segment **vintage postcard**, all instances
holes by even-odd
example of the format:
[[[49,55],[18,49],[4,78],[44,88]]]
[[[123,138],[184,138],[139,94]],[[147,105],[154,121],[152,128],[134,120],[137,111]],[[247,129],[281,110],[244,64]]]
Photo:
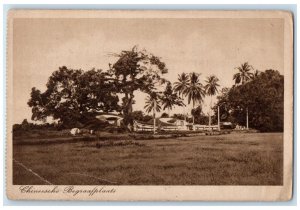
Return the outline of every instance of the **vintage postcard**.
[[[88,200],[111,201],[286,201],[292,198],[293,181],[293,15],[287,11],[163,11],[25,10],[11,10],[8,15],[7,30],[7,92],[6,191],[9,199],[20,200]]]

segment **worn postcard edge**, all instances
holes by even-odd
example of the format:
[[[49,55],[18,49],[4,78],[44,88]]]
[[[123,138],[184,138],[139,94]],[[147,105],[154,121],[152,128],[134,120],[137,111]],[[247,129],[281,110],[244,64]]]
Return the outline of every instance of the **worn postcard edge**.
[[[285,11],[179,11],[163,11],[147,10],[121,11],[73,10],[10,10],[8,14],[7,31],[7,84],[6,88],[7,92],[7,114],[6,131],[7,135],[6,142],[6,191],[8,199],[19,200],[90,200],[113,201],[286,201],[292,199],[293,171],[293,18],[292,13]],[[20,185],[12,185],[12,133],[13,115],[12,110],[8,107],[13,107],[13,22],[15,18],[282,18],[284,21],[284,128],[284,175],[283,186],[194,186],[105,186],[106,189],[114,189],[114,193],[96,193],[92,196],[85,193],[74,196],[63,192],[63,189],[68,186],[58,185],[59,193],[37,193],[29,194],[20,192]],[[78,190],[91,190],[100,189],[104,186],[89,186],[73,186]],[[52,190],[56,186],[46,185],[35,185],[34,188],[42,190]]]

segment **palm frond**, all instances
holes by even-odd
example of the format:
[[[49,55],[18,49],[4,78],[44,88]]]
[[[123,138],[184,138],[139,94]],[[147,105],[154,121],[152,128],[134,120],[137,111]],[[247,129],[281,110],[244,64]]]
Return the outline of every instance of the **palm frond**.
[[[214,94],[218,93],[218,88],[220,85],[218,83],[219,79],[216,76],[212,75],[208,77],[207,78],[205,82],[208,83],[205,86],[205,90],[208,95],[216,95]]]
[[[188,103],[190,104],[192,100],[193,104],[194,104],[197,102],[201,102],[205,96],[205,90],[203,86],[200,82],[200,74],[194,72],[190,74],[190,81],[187,86],[185,90],[183,91],[183,95],[187,96],[188,98]]]

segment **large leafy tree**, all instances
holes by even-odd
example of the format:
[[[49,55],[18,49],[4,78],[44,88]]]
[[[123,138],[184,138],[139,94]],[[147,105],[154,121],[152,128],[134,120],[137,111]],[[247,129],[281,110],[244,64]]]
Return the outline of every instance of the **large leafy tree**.
[[[66,126],[69,127],[78,125],[78,123],[84,124],[88,119],[99,111],[110,111],[119,109],[118,102],[118,98],[115,94],[116,90],[112,82],[106,80],[107,74],[99,70],[92,70],[85,72],[81,70],[68,69],[66,66],[61,67],[50,76],[46,85],[46,91],[42,92],[34,87],[32,89],[30,98],[28,104],[32,109],[32,120],[46,120],[47,117],[51,117],[58,120]]]
[[[208,76],[205,82],[206,82],[205,88],[206,94],[210,96],[210,102],[209,119],[209,126],[211,126],[211,118],[212,102],[212,96],[213,96],[218,93],[218,88],[220,85],[218,84],[219,80],[216,76],[212,75],[210,76]]]
[[[219,104],[221,113],[223,112],[221,107],[225,107],[229,118],[240,125],[246,125],[245,110],[249,108],[249,123],[251,127],[261,131],[283,131],[284,91],[284,78],[277,70],[267,70],[262,72],[256,77],[243,85],[237,86],[233,86],[230,90],[225,92],[218,102],[214,109],[217,110]]]
[[[261,72],[259,70],[255,70],[251,75],[251,79],[255,79],[259,76]]]
[[[195,119],[195,123],[205,125],[208,123],[208,117],[204,115],[203,111],[202,110],[202,106],[200,105],[198,106],[192,110],[192,117],[193,115]]]
[[[190,81],[187,86],[183,93],[188,99],[188,104],[192,103],[193,110],[196,104],[197,103],[201,104],[205,95],[205,91],[204,87],[200,81],[200,76],[201,75],[194,72],[189,75]],[[193,117],[193,126],[194,124],[194,115]]]
[[[149,94],[154,90],[156,86],[165,82],[165,81],[162,77],[162,75],[168,72],[168,71],[164,62],[162,62],[160,58],[151,54],[144,50],[140,50],[135,46],[130,50],[125,50],[118,54],[113,54],[119,59],[112,65],[110,65],[110,72],[113,76],[114,81],[119,93],[121,93],[125,96],[122,99],[122,110],[124,117],[124,121],[125,125],[131,129],[133,124],[132,110],[132,106],[134,103],[134,97],[135,91],[141,91]]]
[[[252,72],[253,68],[252,66],[247,63],[249,62],[244,62],[246,63],[241,64],[241,66],[234,68],[238,70],[238,73],[234,74],[233,79],[235,82],[235,84],[245,84],[245,82],[249,81],[251,79],[252,75],[251,70]]]
[[[75,97],[78,98],[79,103],[82,108],[81,110],[84,114],[84,112],[91,112],[93,113],[101,111],[107,112],[110,111],[120,111],[120,107],[117,104],[119,100],[117,96],[117,88],[114,82],[107,78],[110,76],[107,72],[103,72],[102,70],[97,70],[93,69],[85,72],[79,77],[79,85],[77,89]]]
[[[231,105],[228,96],[230,89],[230,88],[225,87],[221,89],[220,93],[217,97],[217,103],[213,108],[215,114],[217,114],[217,110],[219,106],[220,116],[220,120],[223,121],[234,121],[230,114],[231,112]]]

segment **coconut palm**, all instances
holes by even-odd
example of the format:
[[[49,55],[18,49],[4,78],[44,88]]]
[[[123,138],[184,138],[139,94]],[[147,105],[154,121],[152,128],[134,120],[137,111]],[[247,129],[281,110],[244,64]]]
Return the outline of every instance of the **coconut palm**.
[[[252,78],[253,80],[254,76],[253,73],[249,72],[252,70],[254,70],[252,66],[247,63],[249,62],[246,62],[242,64],[240,65],[242,66],[235,68],[239,70],[239,72],[235,74],[234,73],[233,79],[235,82],[235,84],[239,84],[242,83],[242,86],[246,82]],[[248,124],[249,126],[248,119],[248,106],[246,109],[246,126],[248,130]],[[257,72],[256,71],[257,75],[259,74],[258,70]]]
[[[183,95],[183,93],[187,87],[190,81],[189,75],[185,73],[183,73],[178,75],[178,81],[174,83],[174,91],[178,93],[179,95]]]
[[[188,103],[189,105],[192,101],[193,110],[195,106],[196,102],[200,103],[202,102],[204,97],[205,97],[205,91],[203,86],[200,82],[200,78],[199,80],[200,75],[194,72],[189,75],[189,82],[187,86],[183,92],[184,95],[188,97]],[[193,117],[193,128],[194,126],[194,115]]]
[[[208,77],[207,78],[205,82],[206,82],[205,88],[206,94],[210,96],[211,100],[210,101],[209,120],[209,126],[211,126],[211,118],[212,102],[212,96],[216,94],[217,92],[218,94],[218,88],[220,85],[218,84],[219,80],[216,76],[212,75]]]
[[[252,66],[247,63],[249,62],[246,62],[242,64],[240,65],[242,66],[234,68],[237,69],[239,72],[235,74],[234,73],[233,79],[235,82],[235,84],[241,84],[239,83],[243,84],[247,81],[251,79],[252,75],[251,70],[253,70],[253,67]]]
[[[178,95],[184,97],[184,94],[183,94],[187,87],[190,81],[189,75],[185,73],[180,73],[182,74],[178,74],[178,81],[174,83],[174,91],[178,93]],[[185,106],[185,104],[183,107],[183,114],[186,121]]]
[[[184,104],[181,98],[173,91],[172,86],[170,82],[168,82],[165,90],[161,99],[161,102],[163,106],[163,110],[168,109],[168,113],[170,116],[170,109],[171,111],[173,107],[177,105],[178,106],[184,106]]]
[[[156,117],[156,112],[160,112],[161,108],[160,101],[158,94],[155,92],[154,92],[147,96],[147,97],[145,101],[145,106],[143,107],[147,110],[145,111],[149,113],[152,111],[153,111],[153,133],[155,134]]]

